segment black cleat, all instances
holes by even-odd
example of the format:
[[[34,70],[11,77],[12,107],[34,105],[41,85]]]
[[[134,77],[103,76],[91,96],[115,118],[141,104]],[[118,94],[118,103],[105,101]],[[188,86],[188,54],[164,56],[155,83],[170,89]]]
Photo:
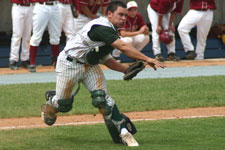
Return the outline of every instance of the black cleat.
[[[17,70],[18,68],[18,63],[15,61],[11,61],[9,65],[9,68],[12,70]]]
[[[185,54],[185,59],[190,60],[194,60],[197,55],[194,51],[187,51],[186,56]]]
[[[24,68],[28,68],[28,67],[30,64],[29,60],[25,61],[21,61],[21,66]]]
[[[174,54],[176,53],[171,53],[169,54],[168,55],[167,60],[170,61],[179,61],[181,59]]]
[[[161,54],[157,54],[155,57],[155,59],[161,62],[164,62],[165,60],[165,59]]]
[[[28,68],[29,72],[33,73],[36,72],[36,65],[28,65]]]

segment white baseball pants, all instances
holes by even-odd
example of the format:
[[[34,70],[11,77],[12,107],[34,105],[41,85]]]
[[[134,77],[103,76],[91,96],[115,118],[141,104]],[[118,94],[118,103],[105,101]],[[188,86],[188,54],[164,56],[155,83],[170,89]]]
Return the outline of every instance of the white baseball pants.
[[[12,20],[13,32],[11,42],[11,47],[10,56],[9,60],[18,62],[19,60],[19,52],[21,43],[21,39],[22,37],[22,41],[21,52],[20,57],[21,61],[25,61],[29,60],[29,55],[30,41],[32,26],[33,6],[28,7],[26,6],[22,6],[15,4],[13,4],[12,9]]]
[[[83,27],[85,25],[90,21],[93,19],[91,19],[86,16],[82,14],[79,14],[78,18],[74,18],[74,27],[75,33],[79,32]]]
[[[183,45],[184,47],[185,52],[190,51],[194,51],[194,47],[191,41],[190,35],[189,34],[191,30],[193,27],[197,26],[197,40],[196,51],[197,57],[194,59],[204,59],[204,53],[206,44],[207,36],[209,32],[213,19],[213,12],[212,10],[204,11],[193,10],[189,10],[188,12],[183,18],[180,23],[178,27],[178,31]]]
[[[60,35],[62,31],[63,30],[67,38],[67,40],[71,38],[75,35],[74,26],[74,18],[72,14],[71,8],[71,4],[64,4],[60,3],[58,4],[60,15]]]
[[[158,23],[158,13],[151,8],[150,5],[148,5],[147,10],[149,19],[151,24],[152,30],[152,35],[153,51],[154,55],[160,54],[161,52],[160,42],[159,38],[159,34],[156,32]],[[165,15],[164,14],[162,21],[162,25],[163,29],[168,29],[170,17],[170,13],[169,13]],[[173,41],[169,44],[165,46],[167,46],[168,54],[171,53],[175,53],[175,36],[173,33]]]
[[[88,66],[84,64],[77,63],[75,60],[71,62],[66,59],[67,55],[66,56],[65,51],[62,51],[59,56],[57,61],[56,70],[57,75],[56,90],[56,95],[54,98],[54,104],[56,104],[57,100],[62,99],[67,99],[71,98],[73,88],[78,81],[82,83],[88,90],[89,92],[100,89],[105,91],[107,96],[106,97],[107,103],[109,106],[113,106],[115,102],[114,101],[108,94],[107,92],[106,81],[103,73],[99,65],[93,66]]]
[[[33,34],[31,38],[30,44],[33,46],[39,46],[40,43],[44,32],[46,28],[47,27],[48,27],[48,31],[50,38],[50,44],[53,45],[58,45],[60,40],[60,18],[59,9],[57,4],[51,5],[47,5],[39,4],[38,1],[35,5],[33,12]]]
[[[138,35],[130,37],[121,37],[121,40],[128,44],[132,45],[134,47],[139,51],[141,51],[149,42],[149,35],[139,34]],[[114,49],[112,55],[115,57],[119,57],[121,53],[121,51],[117,49]]]

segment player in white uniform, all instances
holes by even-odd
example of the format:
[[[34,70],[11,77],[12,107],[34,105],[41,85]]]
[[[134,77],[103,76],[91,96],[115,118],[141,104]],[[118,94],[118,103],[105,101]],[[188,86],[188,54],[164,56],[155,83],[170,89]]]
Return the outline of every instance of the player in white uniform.
[[[29,46],[31,34],[32,27],[33,5],[32,0],[11,0],[11,3],[13,3],[12,8],[12,20],[13,32],[11,42],[11,48],[9,61],[9,65],[10,69],[14,70],[18,69],[19,53],[21,42],[21,38],[22,40],[21,52],[20,56],[21,62],[22,67],[27,68],[27,67],[29,64]]]
[[[47,26],[48,30],[51,47],[52,55],[52,65],[54,65],[55,66],[57,58],[59,54],[60,50],[59,51],[60,31],[60,17],[58,5],[58,1],[54,0],[33,0],[36,2],[34,7],[33,14],[34,12],[33,19],[33,33],[30,42],[30,66],[28,67],[30,72],[36,72],[36,57],[38,50],[39,45],[41,41],[43,34]]]
[[[186,54],[185,58],[187,59],[191,59],[200,60],[204,59],[204,53],[206,44],[207,36],[209,32],[213,19],[213,10],[215,10],[216,9],[215,0],[204,0],[198,1],[194,0],[190,0],[190,9],[186,15],[183,18],[180,23],[178,27],[178,32],[185,50]],[[191,29],[196,26],[197,26],[197,43],[195,50],[196,49],[194,52],[194,47],[191,41],[190,35],[189,34],[191,30]]]
[[[173,39],[173,41],[167,45],[168,55],[167,60],[176,61],[180,59],[175,55],[175,34],[174,36],[175,29],[173,23],[174,19],[177,14],[181,14],[184,0],[151,0],[148,6],[147,10],[149,19],[151,24],[152,30],[152,42],[153,46],[152,47],[155,58],[159,60],[160,61],[165,61],[165,60],[161,53],[161,49],[159,37],[160,33],[164,30],[168,30],[172,31]]]
[[[107,13],[107,17],[101,17],[90,22],[84,26],[81,31],[77,33],[75,37],[67,42],[65,49],[59,55],[56,68],[57,77],[56,86],[56,95],[47,99],[46,104],[42,106],[42,117],[47,125],[53,125],[56,120],[56,112],[69,112],[72,108],[73,100],[72,91],[75,85],[80,82],[88,89],[91,94],[93,107],[94,106],[99,109],[100,112],[103,116],[110,133],[115,143],[120,143],[120,136],[123,142],[129,146],[137,146],[139,145],[129,132],[125,126],[125,122],[120,114],[119,110],[113,99],[109,95],[107,91],[105,77],[98,63],[102,63],[111,69],[124,73],[127,70],[128,66],[123,65],[115,61],[110,54],[114,48],[114,47],[120,49],[123,53],[132,58],[145,61],[148,64],[155,69],[158,67],[164,67],[164,65],[157,61],[146,56],[138,51],[130,45],[123,42],[119,37],[115,27],[122,27],[126,20],[127,11],[125,3],[118,1],[114,1],[108,6]]]

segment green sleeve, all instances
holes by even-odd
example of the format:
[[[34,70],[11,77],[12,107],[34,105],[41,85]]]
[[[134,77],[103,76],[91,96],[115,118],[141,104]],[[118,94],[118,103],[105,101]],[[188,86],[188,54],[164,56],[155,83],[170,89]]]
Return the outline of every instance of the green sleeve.
[[[110,45],[119,38],[118,32],[111,28],[106,26],[96,25],[94,25],[91,29],[88,34],[89,38],[93,41],[101,41],[107,44],[108,45]]]

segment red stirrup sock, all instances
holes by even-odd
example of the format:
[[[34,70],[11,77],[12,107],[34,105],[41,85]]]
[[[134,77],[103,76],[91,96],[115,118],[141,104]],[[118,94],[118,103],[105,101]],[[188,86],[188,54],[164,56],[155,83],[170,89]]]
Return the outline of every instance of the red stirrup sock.
[[[30,65],[35,65],[36,63],[36,57],[38,50],[38,46],[34,46],[30,45]]]
[[[57,57],[59,54],[60,50],[60,46],[58,45],[52,45],[51,43],[51,47],[52,55]]]
[[[58,45],[51,45],[51,47],[52,55],[53,55],[51,59],[52,60],[52,64],[55,68],[56,67],[57,59],[58,56],[60,51],[60,46]]]

